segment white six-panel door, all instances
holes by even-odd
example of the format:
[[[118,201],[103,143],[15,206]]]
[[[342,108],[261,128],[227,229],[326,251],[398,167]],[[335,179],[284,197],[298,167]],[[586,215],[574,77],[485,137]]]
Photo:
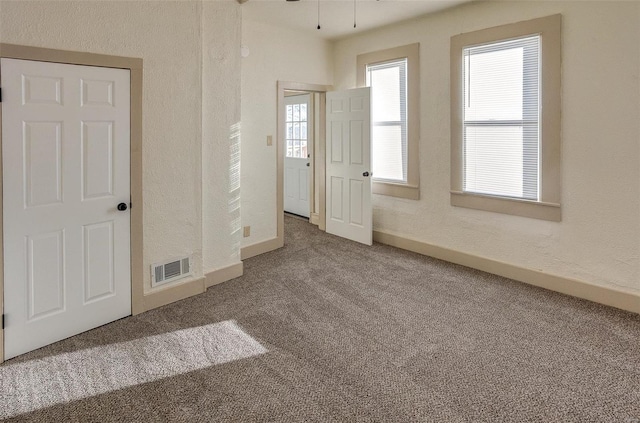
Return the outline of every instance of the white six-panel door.
[[[310,177],[309,166],[313,143],[312,142],[313,133],[312,116],[309,94],[285,97],[285,125],[284,194],[284,211],[306,217],[310,217]]]
[[[118,203],[129,206],[130,194],[129,156],[130,152],[130,78],[128,70],[6,59],[1,60],[2,95],[2,128],[4,256],[5,355],[7,359],[131,314],[130,239],[130,210],[118,210]]]
[[[369,245],[372,244],[371,162],[370,120],[370,88],[366,87],[344,91],[327,93],[326,102],[327,111],[326,146],[326,231],[330,233]]]

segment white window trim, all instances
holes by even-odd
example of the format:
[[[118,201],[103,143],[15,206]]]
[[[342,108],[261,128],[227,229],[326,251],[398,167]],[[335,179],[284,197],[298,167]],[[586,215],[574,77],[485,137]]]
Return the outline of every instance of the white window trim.
[[[372,189],[374,194],[378,194],[410,199],[418,200],[420,196],[419,183],[419,151],[420,121],[419,116],[420,92],[419,43],[363,54],[357,56],[357,87],[366,87],[366,71],[367,65],[407,58],[407,64],[407,183],[398,183],[386,181],[372,181]]]
[[[457,35],[451,38],[451,205],[456,206],[553,221],[561,221],[561,70],[561,14],[550,16]],[[465,47],[522,37],[539,33],[541,37],[541,97],[540,126],[541,133],[540,158],[540,201],[535,201],[463,192],[463,121],[462,52]]]

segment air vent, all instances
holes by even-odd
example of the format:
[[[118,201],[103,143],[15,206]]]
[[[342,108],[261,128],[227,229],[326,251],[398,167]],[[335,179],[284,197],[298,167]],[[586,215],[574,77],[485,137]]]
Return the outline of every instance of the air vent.
[[[153,264],[151,267],[152,281],[152,286],[156,286],[177,280],[191,275],[191,257],[186,257],[184,258],[176,259],[160,263]]]

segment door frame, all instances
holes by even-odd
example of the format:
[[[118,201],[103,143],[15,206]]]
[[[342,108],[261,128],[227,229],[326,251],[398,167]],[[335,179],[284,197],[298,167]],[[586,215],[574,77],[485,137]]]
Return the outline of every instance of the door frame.
[[[326,92],[331,91],[333,86],[328,85],[314,84],[285,81],[277,81],[277,141],[276,146],[277,176],[276,180],[277,186],[277,240],[279,247],[284,246],[284,154],[286,150],[285,141],[285,122],[286,118],[285,99],[285,91],[292,91],[311,92],[320,94],[318,115],[319,119],[314,124],[319,130],[319,136],[314,141],[314,150],[318,150],[318,155],[312,155],[312,178],[315,190],[315,179],[319,181],[319,209],[318,225],[321,230],[325,230],[325,170],[325,161],[326,113]],[[313,215],[313,211],[310,216],[310,222]]]
[[[132,315],[138,314],[144,311],[143,230],[142,140],[142,93],[143,59],[135,58],[42,48],[10,44],[0,43],[0,58],[18,59],[45,62],[124,69],[130,70],[130,191],[131,195],[130,222],[131,293]],[[0,232],[3,238],[2,151],[2,112],[0,106]],[[2,241],[0,245],[0,315],[4,315],[4,254]],[[4,362],[4,330],[0,327],[0,363]]]

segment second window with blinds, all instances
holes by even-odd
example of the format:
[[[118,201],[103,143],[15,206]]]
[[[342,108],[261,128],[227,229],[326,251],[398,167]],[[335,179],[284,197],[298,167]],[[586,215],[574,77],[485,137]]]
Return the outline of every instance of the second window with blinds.
[[[464,191],[469,192],[538,201],[539,197],[538,183],[539,129],[539,66],[540,34],[517,39],[463,48],[464,110],[463,128],[464,148]]]
[[[561,16],[556,15],[457,35],[451,39],[451,205],[553,221],[561,220],[560,196],[561,176],[560,138]]]
[[[371,86],[371,118],[372,122],[371,141],[373,184],[373,193],[413,199],[419,199],[418,145],[419,141],[419,43],[395,48],[359,55],[357,59],[358,73],[358,86]]]

